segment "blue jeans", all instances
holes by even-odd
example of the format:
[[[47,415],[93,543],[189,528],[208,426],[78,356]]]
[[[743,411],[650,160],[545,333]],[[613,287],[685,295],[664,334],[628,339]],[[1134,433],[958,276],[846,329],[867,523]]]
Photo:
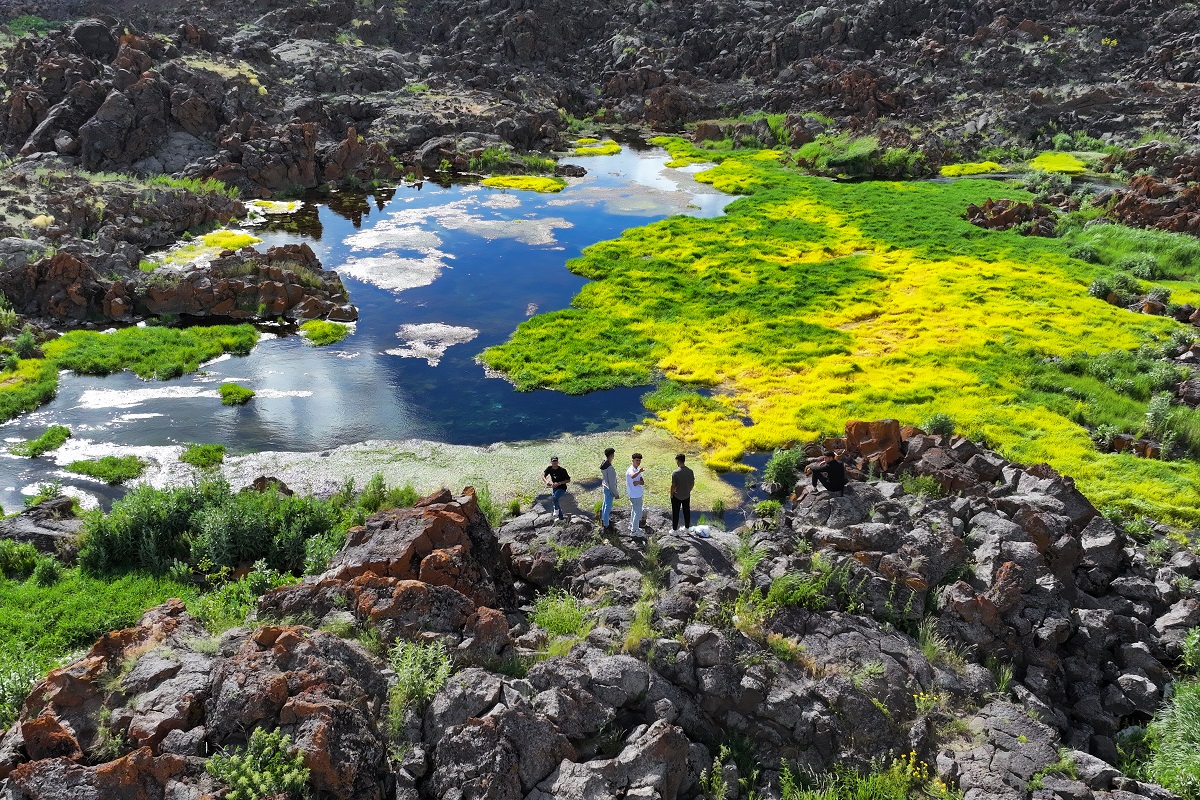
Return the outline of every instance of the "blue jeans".
[[[643,497],[630,497],[632,507],[631,516],[631,533],[640,533],[640,524],[642,513]]]
[[[565,487],[557,487],[552,490],[552,505],[556,516],[561,517],[563,516],[560,504],[560,500],[566,491]]]
[[[603,501],[601,515],[602,526],[606,527],[609,525],[614,499],[614,495],[607,487],[603,487]]]

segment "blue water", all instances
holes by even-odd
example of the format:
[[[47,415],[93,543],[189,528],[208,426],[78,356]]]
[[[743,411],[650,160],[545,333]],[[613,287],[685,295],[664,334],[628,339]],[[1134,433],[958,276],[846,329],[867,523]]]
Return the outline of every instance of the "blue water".
[[[564,263],[590,244],[619,236],[623,230],[678,213],[715,216],[730,199],[692,181],[689,174],[664,169],[665,153],[658,149],[579,160],[590,173],[556,196],[427,183],[365,198],[346,196],[307,209],[300,218],[273,218],[254,232],[265,240],[259,247],[302,241],[312,246],[326,268],[339,271],[361,316],[351,336],[337,345],[315,349],[295,335],[263,340],[248,357],[220,359],[197,374],[166,382],[145,382],[128,373],[102,378],[62,375],[58,396],[51,404],[0,427],[4,439],[32,439],[53,423],[65,425],[96,448],[150,447],[191,442],[222,443],[231,451],[317,451],[364,440],[417,438],[472,445],[628,428],[643,417],[642,388],[618,389],[574,397],[551,391],[517,392],[503,378],[489,377],[475,359],[484,348],[504,341],[529,314],[565,308],[586,281],[568,272]],[[0,456],[0,504],[11,511],[36,483],[56,477],[103,498],[115,493],[56,469],[52,457],[31,460]],[[438,362],[388,353],[411,346],[396,335],[404,325],[444,324],[474,338],[447,345]],[[233,380],[259,393],[247,406],[226,408],[214,397],[217,385]],[[388,268],[395,264],[417,264],[426,286],[401,279],[413,270]]]

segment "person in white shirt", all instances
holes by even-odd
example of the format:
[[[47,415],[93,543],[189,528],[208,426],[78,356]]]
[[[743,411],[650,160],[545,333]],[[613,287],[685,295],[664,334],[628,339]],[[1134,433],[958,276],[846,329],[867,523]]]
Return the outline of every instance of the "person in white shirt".
[[[630,531],[632,536],[641,538],[644,534],[640,527],[642,513],[644,489],[644,471],[641,465],[642,457],[640,453],[633,453],[631,457],[631,465],[626,472],[626,492],[632,506]]]

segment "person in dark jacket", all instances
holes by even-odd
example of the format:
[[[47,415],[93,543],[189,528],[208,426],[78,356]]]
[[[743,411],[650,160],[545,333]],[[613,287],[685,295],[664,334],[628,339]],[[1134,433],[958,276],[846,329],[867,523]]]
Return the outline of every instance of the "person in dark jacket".
[[[677,467],[671,475],[670,494],[672,510],[672,531],[679,531],[679,522],[680,510],[682,509],[684,517],[684,530],[691,528],[690,495],[695,485],[695,479],[694,472],[685,465],[686,456],[681,453],[676,456]]]
[[[560,503],[561,498],[567,491],[566,486],[570,483],[571,479],[566,469],[562,468],[557,457],[551,457],[549,466],[543,471],[543,480],[546,486],[551,489],[552,506],[557,518],[561,520],[564,516]]]
[[[835,491],[842,493],[847,483],[844,466],[837,458],[836,454],[831,450],[827,450],[823,453],[821,465],[814,467],[810,467],[812,486],[814,490],[819,484],[829,491]]]

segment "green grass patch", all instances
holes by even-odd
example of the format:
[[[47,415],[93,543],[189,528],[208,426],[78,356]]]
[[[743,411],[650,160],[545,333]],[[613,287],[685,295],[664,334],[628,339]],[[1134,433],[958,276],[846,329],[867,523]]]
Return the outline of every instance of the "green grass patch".
[[[219,392],[221,399],[223,405],[233,406],[246,404],[255,396],[255,392],[232,382],[228,382],[220,385]]]
[[[48,21],[36,15],[24,14],[9,21],[4,25],[12,35],[19,37],[34,33],[46,33],[56,28],[59,23]]]
[[[56,393],[58,381],[57,375],[58,370],[55,364],[44,359],[18,359],[14,369],[0,372],[0,421],[5,421],[26,412],[31,411],[53,399]]]
[[[124,328],[108,334],[89,331],[72,331],[42,345],[47,360],[57,369],[67,369],[80,374],[104,376],[128,369],[142,378],[165,380],[195,371],[200,364],[225,353],[247,355],[258,340],[258,332],[250,325],[175,328],[153,326]]]
[[[530,191],[544,193],[558,193],[568,184],[564,179],[555,177],[530,176],[522,175],[503,175],[485,178],[481,183],[486,186],[497,188],[512,189],[522,191]]]
[[[85,475],[99,479],[111,485],[118,485],[141,476],[148,465],[144,460],[132,455],[122,456],[109,455],[98,459],[73,461],[64,468],[69,472]]]
[[[586,622],[586,609],[581,601],[563,590],[553,589],[537,598],[533,609],[532,621],[553,635],[577,637],[585,635],[590,628],[590,624]]]
[[[226,229],[220,229],[203,235],[199,239],[168,251],[163,255],[164,263],[175,265],[189,264],[201,258],[211,258],[226,250],[234,250],[260,243],[262,239],[246,232]]]
[[[692,389],[650,394],[659,425],[704,449],[709,467],[729,469],[743,453],[841,433],[847,420],[893,418],[917,424],[940,412],[954,420],[958,433],[983,441],[1019,463],[1047,462],[1073,478],[1094,503],[1171,521],[1200,522],[1200,498],[1192,488],[1200,478],[1200,466],[1191,461],[1165,462],[1097,452],[1088,428],[1103,420],[1134,428],[1150,409],[1140,381],[1093,380],[1060,367],[1115,351],[1132,353],[1183,328],[1171,319],[1129,313],[1088,294],[1093,281],[1121,274],[1123,254],[1149,245],[1175,277],[1189,281],[1200,267],[1193,241],[1179,234],[1067,224],[1058,240],[983,230],[962,219],[967,205],[1001,195],[1026,200],[1027,192],[985,180],[964,179],[949,183],[829,182],[782,168],[771,151],[730,155],[697,178],[727,192],[749,195],[729,205],[723,218],[676,217],[627,231],[618,239],[593,245],[567,266],[590,280],[566,309],[536,316],[521,324],[508,342],[484,351],[481,359],[525,390],[548,386],[570,393],[649,384],[660,376]],[[1175,424],[1183,436],[1199,425],[1188,411]],[[703,404],[682,396],[704,386],[713,391]],[[1096,260],[1075,257],[1083,244],[1099,251]]]
[[[308,342],[315,346],[325,346],[342,341],[349,335],[350,329],[346,324],[315,319],[304,322],[300,327],[301,333]]]
[[[1002,171],[1004,167],[999,163],[992,161],[951,164],[941,167],[940,174],[945,177],[959,177],[985,174]]]
[[[225,446],[220,444],[197,444],[193,443],[186,446],[180,457],[180,461],[190,464],[200,469],[210,469],[223,463],[226,450]]]
[[[1200,682],[1192,680],[1176,683],[1174,696],[1157,715],[1147,730],[1146,742],[1150,756],[1145,766],[1148,777],[1186,800],[1200,800]]]
[[[10,445],[9,450],[12,454],[25,457],[35,458],[45,453],[58,449],[70,437],[71,433],[67,427],[59,425],[52,425],[38,438],[21,443]]]
[[[130,574],[99,579],[86,576],[77,568],[63,568],[55,582],[46,585],[31,577],[21,579],[0,577],[0,729],[13,718],[33,679],[42,675],[68,654],[89,646],[105,632],[134,625],[145,610],[173,597],[188,599],[196,594],[191,587],[164,577]]]
[[[1071,153],[1048,151],[1040,154],[1029,162],[1029,169],[1062,174],[1080,174],[1086,171],[1087,167],[1086,163]]]

